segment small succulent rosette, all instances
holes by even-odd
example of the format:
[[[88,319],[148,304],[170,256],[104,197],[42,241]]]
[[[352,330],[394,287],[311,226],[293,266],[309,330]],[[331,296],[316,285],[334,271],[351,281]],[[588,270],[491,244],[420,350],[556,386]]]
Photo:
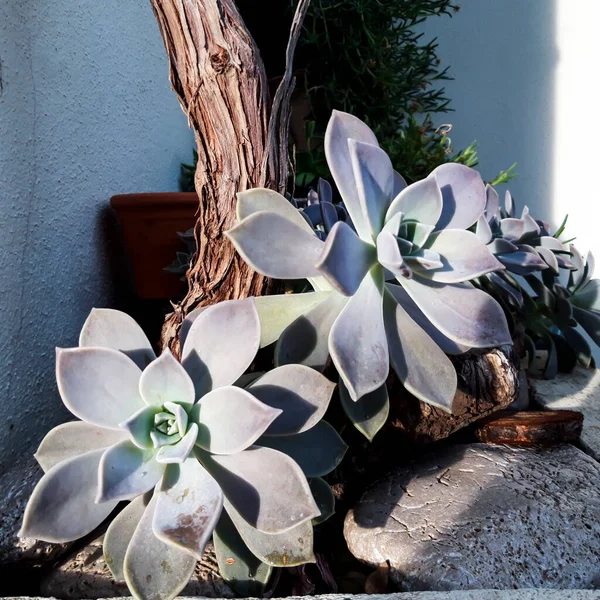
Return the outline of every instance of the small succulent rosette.
[[[445,352],[454,353],[512,343],[503,310],[491,296],[467,283],[473,278],[505,268],[469,228],[477,222],[485,208],[485,189],[479,173],[463,165],[449,164],[439,167],[427,178],[409,186],[392,167],[389,157],[379,146],[374,133],[358,118],[335,111],[326,130],[325,149],[330,169],[354,228],[342,220],[333,224],[324,242],[286,198],[270,190],[257,189],[238,194],[238,225],[227,233],[242,257],[258,272],[277,279],[309,279],[315,292],[256,299],[263,326],[265,344],[278,340],[275,350],[276,364],[299,363],[321,369],[330,356],[340,376],[342,400],[352,413],[351,419],[370,438],[386,416],[387,394],[385,388],[390,362],[406,389],[422,400],[450,411],[456,389],[456,373]],[[379,415],[374,423],[368,415]]]
[[[269,440],[301,438],[315,428],[326,427],[320,423],[335,386],[318,372],[297,364],[273,370],[251,384],[248,391],[235,384],[252,363],[260,344],[260,323],[253,299],[224,302],[203,310],[186,329],[180,364],[167,349],[157,359],[145,335],[129,316],[114,310],[93,310],[82,330],[79,348],[57,350],[57,381],[64,405],[82,421],[66,423],[52,430],[40,444],[36,457],[45,472],[28,502],[20,535],[55,542],[69,542],[90,533],[112,513],[120,501],[131,501],[114,519],[103,542],[106,560],[116,579],[124,579],[135,598],[169,600],[184,587],[220,519],[223,507],[244,545],[236,549],[226,546],[232,535],[222,534],[219,547],[243,555],[249,547],[258,558],[258,565],[291,565],[312,560],[312,520],[322,516],[302,468],[287,454],[267,446]]]

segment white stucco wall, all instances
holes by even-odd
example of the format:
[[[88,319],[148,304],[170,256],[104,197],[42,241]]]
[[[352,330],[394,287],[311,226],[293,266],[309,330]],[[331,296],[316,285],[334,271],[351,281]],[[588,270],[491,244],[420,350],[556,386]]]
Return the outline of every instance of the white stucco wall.
[[[588,180],[598,169],[597,133],[594,114],[600,83],[600,72],[598,68],[597,25],[600,20],[600,2],[596,0],[458,0],[461,10],[451,18],[430,19],[424,28],[428,37],[438,36],[439,56],[455,79],[445,85],[455,112],[437,119],[454,124],[451,137],[456,147],[464,147],[474,140],[479,141],[480,167],[484,177],[491,178],[499,171],[517,162],[518,178],[508,184],[520,207],[527,203],[534,213],[556,224],[569,212],[568,237],[576,236],[582,251],[590,249],[600,257],[600,239],[593,216],[600,217],[600,192]]]
[[[80,328],[91,307],[110,304],[111,286],[105,258],[101,213],[114,193],[177,190],[180,162],[190,160],[194,141],[168,82],[168,67],[162,43],[148,0],[62,0],[58,2],[0,1],[0,60],[2,84],[0,88],[0,407],[3,415],[0,430],[0,472],[20,454],[31,451],[49,427],[65,418],[54,384],[54,347],[75,345]]]

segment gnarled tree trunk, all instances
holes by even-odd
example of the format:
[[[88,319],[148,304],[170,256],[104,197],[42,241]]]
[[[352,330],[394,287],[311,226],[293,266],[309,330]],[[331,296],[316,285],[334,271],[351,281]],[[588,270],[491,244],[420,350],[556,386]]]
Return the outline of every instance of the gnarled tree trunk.
[[[289,121],[289,100],[294,84],[291,69],[293,53],[309,0],[300,0],[288,47],[287,71],[270,108],[265,70],[256,45],[244,24],[233,0],[151,0],[169,58],[171,84],[194,131],[198,149],[198,164],[195,183],[200,202],[195,231],[197,250],[187,275],[189,291],[183,300],[166,319],[162,333],[161,345],[179,353],[179,326],[188,312],[200,306],[269,292],[272,286],[268,279],[252,271],[236,252],[223,233],[235,224],[236,193],[254,187],[267,187],[284,192],[287,176],[287,140]]]

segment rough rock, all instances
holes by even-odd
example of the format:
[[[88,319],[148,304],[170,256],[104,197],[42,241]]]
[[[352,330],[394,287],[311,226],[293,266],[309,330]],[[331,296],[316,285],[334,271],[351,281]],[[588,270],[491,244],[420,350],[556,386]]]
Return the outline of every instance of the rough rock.
[[[600,369],[585,369],[577,367],[571,374],[560,374],[551,380],[535,380],[536,396],[536,402],[545,408],[556,410],[568,409],[577,410],[583,413],[584,420],[580,443],[583,449],[600,462]]]
[[[83,549],[62,565],[53,571],[41,582],[40,593],[46,597],[57,597],[65,600],[92,599],[131,596],[124,581],[115,582],[103,558],[102,549],[102,540],[100,539]],[[182,592],[184,595],[213,598],[230,598],[236,596],[219,575],[218,568],[213,546],[209,544],[205,551],[202,561],[198,561],[194,575]]]
[[[374,567],[389,559],[391,580],[406,591],[435,590],[537,588],[594,589],[600,588],[600,464],[574,446],[566,445],[543,449],[519,448],[471,444],[446,447],[414,461],[372,486],[346,518],[344,532],[350,550],[359,559]]]

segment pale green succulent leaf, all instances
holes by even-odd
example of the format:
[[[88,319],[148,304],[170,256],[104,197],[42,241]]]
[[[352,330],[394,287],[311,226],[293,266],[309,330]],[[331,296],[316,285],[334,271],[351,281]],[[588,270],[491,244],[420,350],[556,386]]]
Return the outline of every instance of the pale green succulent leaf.
[[[356,429],[362,433],[369,441],[373,440],[375,436],[385,424],[389,415],[390,402],[386,383],[374,391],[361,397],[356,401],[352,400],[342,381],[339,386],[341,403],[344,411]]]
[[[200,560],[207,544],[220,517],[223,504],[223,495],[218,484],[193,456],[179,464],[171,464],[166,469],[161,483],[156,492],[157,502],[152,524],[153,530],[157,538],[168,544],[171,544]]]
[[[56,349],[56,374],[59,391],[64,404],[74,415],[91,424],[118,430],[120,423],[145,405],[137,388],[142,372],[132,360],[119,351],[113,349],[96,347],[91,348]]]
[[[103,450],[98,449],[65,460],[55,465],[43,476],[34,489],[26,507],[22,527],[18,535],[22,537],[34,538],[52,543],[63,543],[75,540],[88,534],[104,521],[116,506],[118,502],[95,503],[98,487],[98,469]]]
[[[199,428],[196,423],[191,423],[186,433],[179,441],[174,444],[161,447],[156,453],[156,461],[165,464],[181,464],[186,460],[192,451],[197,440]]]
[[[162,410],[160,406],[152,405],[154,406],[145,406],[139,410],[130,417],[120,424],[120,427],[126,431],[129,435],[130,440],[138,447],[144,449],[149,449],[153,447],[153,441],[151,435],[151,431],[157,414]]]
[[[438,221],[442,211],[442,194],[435,178],[431,176],[407,186],[394,198],[387,211],[385,218],[386,224],[390,222],[398,213],[402,213],[405,221],[415,221],[427,225],[434,226]]]

